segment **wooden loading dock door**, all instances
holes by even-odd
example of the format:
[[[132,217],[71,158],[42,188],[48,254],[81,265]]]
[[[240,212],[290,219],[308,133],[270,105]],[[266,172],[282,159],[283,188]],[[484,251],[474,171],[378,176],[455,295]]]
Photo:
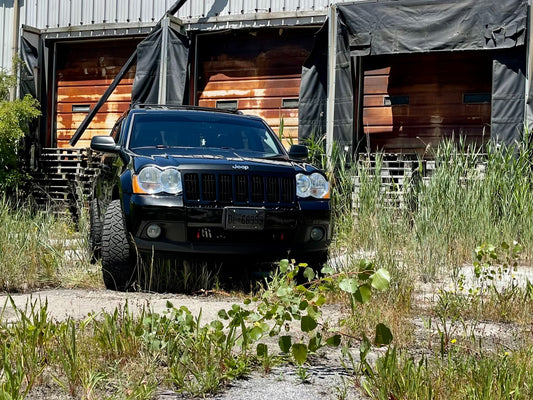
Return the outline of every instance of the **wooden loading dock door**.
[[[469,143],[482,144],[490,138],[492,77],[492,63],[493,55],[490,51],[480,52],[466,52],[446,52],[426,54],[409,54],[365,57],[363,61],[364,75],[364,96],[362,130],[358,135],[363,136],[363,149],[369,141],[371,151],[384,151],[390,153],[420,153],[426,151],[429,144],[434,148],[444,139],[453,137],[457,140],[461,135]]]
[[[70,147],[69,141],[90,110],[94,107],[117,74],[135,49],[140,39],[109,40],[74,42],[66,42],[57,45],[56,76],[56,133],[55,142],[49,143],[51,147]],[[136,68],[132,68],[114,91],[112,95],[93,120],[75,147],[89,147],[91,136],[100,135],[108,135],[115,122],[130,106],[132,84]]]
[[[265,119],[278,134],[281,129],[285,144],[291,141],[297,142],[298,116],[298,100],[302,66],[312,47],[313,35],[317,28],[280,28],[278,29],[244,30],[207,34],[197,36],[197,75],[196,98],[199,106],[226,108],[237,108],[247,114],[257,115]]]

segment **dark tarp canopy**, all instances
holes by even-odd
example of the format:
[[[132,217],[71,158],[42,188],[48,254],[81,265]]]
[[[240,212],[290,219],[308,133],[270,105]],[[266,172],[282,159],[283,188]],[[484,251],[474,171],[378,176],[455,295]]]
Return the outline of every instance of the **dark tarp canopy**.
[[[152,33],[137,46],[137,63],[136,72],[133,84],[131,104],[159,104],[160,78],[162,53],[161,51],[165,26],[163,26]],[[163,104],[182,105],[186,89],[187,75],[189,59],[189,39],[170,26],[167,27],[168,41],[166,60],[166,75],[163,81],[166,82],[166,99]]]
[[[26,95],[30,95],[40,101],[40,109],[43,116],[47,116],[47,102],[43,100],[47,92],[46,87],[48,80],[48,69],[46,66],[48,62],[48,56],[45,50],[45,44],[40,35],[31,28],[23,26],[20,51],[20,56],[23,62],[20,69],[20,97],[22,98]],[[47,130],[47,122],[45,117],[41,117],[30,124],[29,134],[25,139],[25,151],[29,151],[29,147],[33,145],[41,146],[45,146],[47,142],[46,134]]]
[[[186,45],[187,51],[185,55],[180,50],[176,51],[170,50],[165,53],[165,64],[158,60],[156,64],[152,64],[146,57],[141,62],[142,64],[139,78],[134,79],[134,86],[137,80],[136,95],[132,103],[151,100],[155,79],[159,74],[152,69],[162,65],[169,71],[176,72],[186,72],[178,70],[184,61],[180,61],[176,58],[176,54],[181,54],[185,56],[188,63],[188,52],[189,42],[183,35],[180,40],[181,44]],[[71,146],[75,145],[96,114],[112,93],[131,67],[138,59],[137,49],[121,69],[94,108],[90,111],[82,122],[69,142]],[[147,39],[154,40],[153,36],[157,36],[157,32],[162,33],[161,38],[165,38],[165,42],[173,44],[173,38],[181,36],[173,29],[168,21],[170,16],[174,15],[185,4],[187,0],[177,0],[167,11],[161,20],[155,25],[153,35],[149,35]],[[168,100],[168,95],[164,98],[174,104],[181,103],[183,99],[184,95],[180,93],[181,86],[179,85],[180,79],[186,79],[186,75],[179,77],[177,81],[170,80],[176,83],[170,90],[172,98]],[[139,85],[146,83],[149,87],[139,89]],[[153,55],[153,53],[146,51],[145,54]],[[165,93],[168,94],[165,83]],[[160,27],[165,26],[162,31]]]
[[[312,52],[302,67],[302,73],[301,84],[299,94],[299,139],[308,138],[314,135],[319,136],[324,136],[326,129],[326,111],[327,89],[327,59],[328,37],[327,33],[328,27],[326,23],[317,34]]]
[[[334,125],[333,136],[335,142],[357,146],[358,139],[354,137],[354,93],[355,81],[354,66],[358,57],[375,55],[443,51],[506,49],[520,47],[520,51],[511,51],[510,57],[500,56],[494,60],[493,73],[492,136],[505,143],[510,143],[519,138],[518,122],[522,124],[525,117],[525,74],[526,70],[525,51],[528,5],[526,0],[488,0],[422,1],[399,1],[362,2],[337,5],[335,85]],[[303,68],[300,95],[300,111],[299,138],[304,140],[314,134],[325,134],[325,120],[327,101],[327,83],[328,62],[327,57],[328,33],[327,22],[315,37],[315,48]]]
[[[28,94],[37,99],[36,80],[35,74],[38,68],[38,61],[39,53],[37,48],[26,38],[22,36],[21,51],[21,56],[23,60],[23,63],[20,74],[20,88],[21,98]]]
[[[491,120],[491,137],[500,143],[511,145],[516,142],[520,141],[524,127],[526,117],[525,112],[526,63],[524,53],[517,49],[496,56],[493,61],[493,70]]]
[[[37,47],[42,44],[38,36],[34,34],[27,34],[27,36],[23,35],[21,39],[21,57],[23,61],[20,70],[20,97],[22,98],[28,95],[37,98],[42,89],[38,86],[42,81],[40,75],[42,61],[39,57],[39,52]],[[45,138],[39,139],[39,131],[47,131],[43,125],[44,119],[39,117],[37,120],[30,122],[28,135],[24,138],[21,155],[25,161],[25,165],[32,169],[36,168],[36,160],[35,155],[39,148],[45,144]],[[46,114],[46,104],[41,104],[41,111]]]
[[[352,55],[373,55],[436,51],[477,50],[492,48],[508,48],[524,45],[526,36],[527,0],[481,0],[429,1],[402,1],[371,3],[364,3],[338,6],[339,20],[346,26]]]

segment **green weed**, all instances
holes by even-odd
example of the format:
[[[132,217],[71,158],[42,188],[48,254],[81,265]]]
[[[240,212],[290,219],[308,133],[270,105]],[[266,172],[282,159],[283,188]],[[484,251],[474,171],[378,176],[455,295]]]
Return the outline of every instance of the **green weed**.
[[[74,283],[80,286],[98,287],[102,283],[96,282],[89,266],[89,255],[84,244],[84,231],[78,233],[72,220],[65,216],[59,216],[47,211],[38,210],[30,204],[14,204],[3,194],[0,198],[0,290],[9,291],[22,291],[34,288],[53,286],[68,286]]]
[[[482,352],[472,353],[454,349],[446,358],[431,358],[424,356],[417,359],[394,348],[389,349],[384,356],[378,359],[374,367],[366,371],[366,376],[361,383],[368,397],[375,399],[456,399],[529,399],[533,395],[532,349],[528,347],[511,352],[500,349],[494,352]]]

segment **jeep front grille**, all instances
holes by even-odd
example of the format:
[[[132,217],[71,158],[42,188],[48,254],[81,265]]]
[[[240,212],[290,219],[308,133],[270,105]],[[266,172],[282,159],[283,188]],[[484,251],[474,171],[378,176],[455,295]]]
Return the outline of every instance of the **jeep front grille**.
[[[263,175],[226,174],[189,172],[183,174],[184,190],[184,197],[186,202],[200,204],[219,203],[224,204],[247,205],[249,204],[258,205],[262,204],[291,205],[295,203],[295,182],[294,177],[282,177]]]

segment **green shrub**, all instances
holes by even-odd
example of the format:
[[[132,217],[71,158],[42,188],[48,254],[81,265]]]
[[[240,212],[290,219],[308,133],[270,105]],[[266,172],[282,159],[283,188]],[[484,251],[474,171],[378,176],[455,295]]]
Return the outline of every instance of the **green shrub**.
[[[28,129],[28,123],[40,115],[39,106],[37,100],[28,95],[21,99],[17,99],[13,101],[8,100],[9,91],[16,83],[16,78],[12,75],[0,71],[0,190],[4,190],[14,187],[23,180],[24,174],[18,169],[18,155],[21,141],[27,133]]]

